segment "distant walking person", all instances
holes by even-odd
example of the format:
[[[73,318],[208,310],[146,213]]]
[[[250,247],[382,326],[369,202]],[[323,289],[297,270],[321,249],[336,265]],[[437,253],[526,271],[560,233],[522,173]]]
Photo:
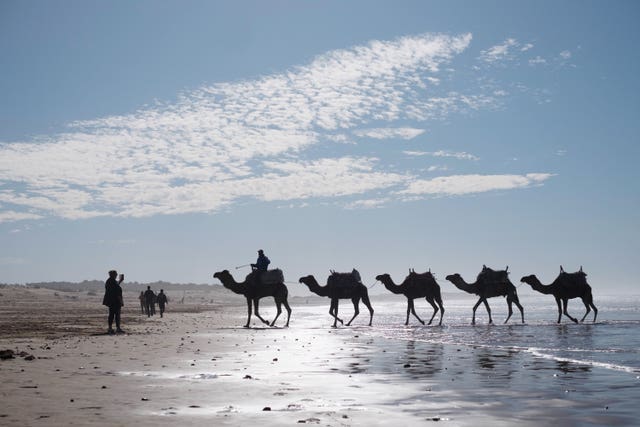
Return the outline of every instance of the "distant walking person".
[[[121,308],[123,305],[122,289],[120,285],[124,279],[124,275],[121,273],[117,281],[116,278],[118,274],[116,270],[112,270],[108,272],[109,277],[105,283],[105,294],[103,300],[103,304],[109,308],[108,321],[108,333],[113,335],[114,331],[112,327],[114,319],[115,319],[117,333],[124,333],[120,326],[121,312]]]
[[[140,299],[141,314],[144,314],[145,312],[145,300],[144,291],[142,291],[140,292],[139,301]]]
[[[270,263],[270,261],[268,257],[264,255],[264,251],[261,249],[259,250],[258,251],[258,256],[257,260],[255,264],[251,264],[252,269],[255,270],[263,272],[263,271],[267,271],[268,266]]]
[[[149,285],[144,293],[145,301],[145,311],[148,317],[152,316],[154,312],[154,303],[155,295],[153,291],[151,289]]]
[[[156,313],[157,295],[152,290],[153,296],[153,298],[151,306],[151,314],[152,316],[156,314]]]
[[[156,298],[159,308],[161,318],[162,317],[165,310],[165,304],[169,303],[167,298],[165,293],[164,295],[163,289],[161,289],[159,294],[158,294]]]

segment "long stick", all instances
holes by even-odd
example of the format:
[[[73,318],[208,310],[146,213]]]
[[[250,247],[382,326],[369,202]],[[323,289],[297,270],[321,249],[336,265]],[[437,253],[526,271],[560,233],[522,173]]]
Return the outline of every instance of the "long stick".
[[[243,265],[235,267],[236,270],[242,268],[250,266],[250,264],[246,264],[244,265]]]

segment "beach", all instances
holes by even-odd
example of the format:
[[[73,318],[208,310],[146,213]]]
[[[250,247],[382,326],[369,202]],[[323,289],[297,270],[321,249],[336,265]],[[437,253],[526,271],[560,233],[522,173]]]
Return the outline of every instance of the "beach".
[[[393,296],[372,296],[375,313],[372,327],[366,326],[368,315],[362,311],[351,327],[331,328],[327,299],[297,298],[290,302],[293,310],[289,329],[281,317],[273,328],[260,324],[254,316],[251,328],[245,328],[246,306],[243,298],[230,292],[216,294],[215,299],[194,296],[183,304],[170,303],[164,317],[141,315],[136,293],[126,291],[123,324],[126,334],[106,335],[106,308],[100,305],[102,295],[4,286],[0,308],[0,350],[13,350],[15,357],[0,361],[2,405],[0,411],[0,424],[10,426],[39,425],[244,425],[256,423],[267,426],[307,424],[328,426],[429,425],[435,421],[449,425],[637,425],[640,378],[637,301],[620,298],[600,299],[598,323],[555,325],[555,304],[552,299],[521,295],[527,321],[524,325],[513,319],[503,326],[506,309],[503,298],[490,299],[496,324],[487,326],[485,312],[478,310],[478,325],[470,326],[472,297],[444,298],[446,311],[442,326],[422,326],[413,319],[404,327],[406,299]],[[264,318],[272,319],[276,311],[272,302],[265,298],[260,308]],[[424,301],[415,300],[420,316],[430,318],[431,310]],[[348,316],[353,312],[350,301],[340,303],[341,315]],[[572,301],[571,309],[583,314],[582,303]]]

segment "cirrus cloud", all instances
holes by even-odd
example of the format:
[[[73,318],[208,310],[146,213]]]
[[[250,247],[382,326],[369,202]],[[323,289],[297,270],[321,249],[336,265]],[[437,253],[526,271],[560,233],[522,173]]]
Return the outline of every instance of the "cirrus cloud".
[[[519,188],[525,188],[541,184],[554,175],[545,173],[530,173],[525,175],[476,175],[478,174],[444,176],[426,180],[417,180],[409,184],[407,188],[399,192],[400,194],[413,195],[443,195],[454,196],[485,192],[497,190],[507,190]]]
[[[389,195],[414,191],[420,180],[420,170],[389,171],[383,160],[366,154],[367,139],[412,139],[424,133],[423,123],[431,119],[448,117],[459,112],[492,108],[501,102],[504,91],[479,84],[463,90],[441,89],[443,78],[451,82],[455,58],[466,51],[472,40],[471,34],[456,35],[422,34],[389,41],[374,40],[366,44],[319,55],[308,64],[252,80],[214,84],[181,94],[176,102],[156,105],[127,114],[73,122],[65,132],[32,140],[0,143],[0,222],[53,217],[83,219],[101,216],[132,217],[199,212],[218,212],[245,198],[263,201],[288,201],[324,197],[362,196],[369,192],[384,191]],[[338,155],[318,155],[312,148],[353,141],[352,151]],[[493,48],[483,53],[485,58],[505,56],[516,42],[508,42],[503,49]],[[475,159],[471,154],[442,152],[439,156]]]

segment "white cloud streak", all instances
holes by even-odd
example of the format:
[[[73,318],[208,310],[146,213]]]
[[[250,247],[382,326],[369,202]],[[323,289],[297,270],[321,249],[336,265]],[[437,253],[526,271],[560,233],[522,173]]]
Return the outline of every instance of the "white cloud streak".
[[[456,196],[499,190],[508,190],[520,188],[525,188],[541,184],[554,175],[543,173],[531,173],[524,175],[461,175],[445,176],[427,180],[417,180],[411,183],[406,189],[399,192],[400,194],[413,195],[433,195]]]
[[[407,140],[412,139],[424,133],[425,129],[407,128],[375,128],[371,129],[354,130],[353,134],[364,139],[364,137],[375,139],[381,139],[398,138]]]
[[[52,216],[70,219],[83,219],[101,216],[132,217],[199,212],[215,212],[229,207],[242,197],[265,201],[287,201],[323,197],[343,197],[383,190],[391,193],[415,179],[416,171],[397,173],[384,171],[381,160],[354,152],[334,158],[309,158],[309,148],[328,144],[358,142],[344,148],[366,144],[362,139],[411,139],[423,134],[424,129],[406,126],[407,121],[423,122],[430,119],[447,117],[461,111],[491,108],[499,102],[495,90],[486,91],[479,85],[472,94],[458,91],[436,92],[444,72],[450,77],[452,61],[467,49],[472,39],[470,33],[456,36],[425,34],[388,41],[375,41],[348,49],[332,51],[317,57],[307,65],[253,80],[216,84],[182,94],[175,103],[155,105],[129,114],[71,123],[68,132],[25,141],[0,143],[0,222],[35,220]],[[487,58],[504,57],[513,43],[510,38],[503,49],[495,47],[482,54]],[[440,156],[476,159],[465,153],[445,153]]]
[[[528,61],[529,65],[535,66],[536,65],[542,65],[547,64],[547,60],[539,56],[535,56],[537,57],[531,59]]]
[[[493,63],[502,60],[507,59],[511,59],[513,55],[513,50],[517,48],[519,44],[514,38],[508,38],[503,43],[493,46],[486,50],[481,51],[480,60],[489,63]]]
[[[472,154],[465,152],[452,152],[443,150],[439,150],[434,152],[418,151],[412,151],[403,151],[403,155],[404,154],[411,156],[429,156],[447,158],[454,158],[462,160],[471,160],[476,161],[480,159],[480,158]]]

